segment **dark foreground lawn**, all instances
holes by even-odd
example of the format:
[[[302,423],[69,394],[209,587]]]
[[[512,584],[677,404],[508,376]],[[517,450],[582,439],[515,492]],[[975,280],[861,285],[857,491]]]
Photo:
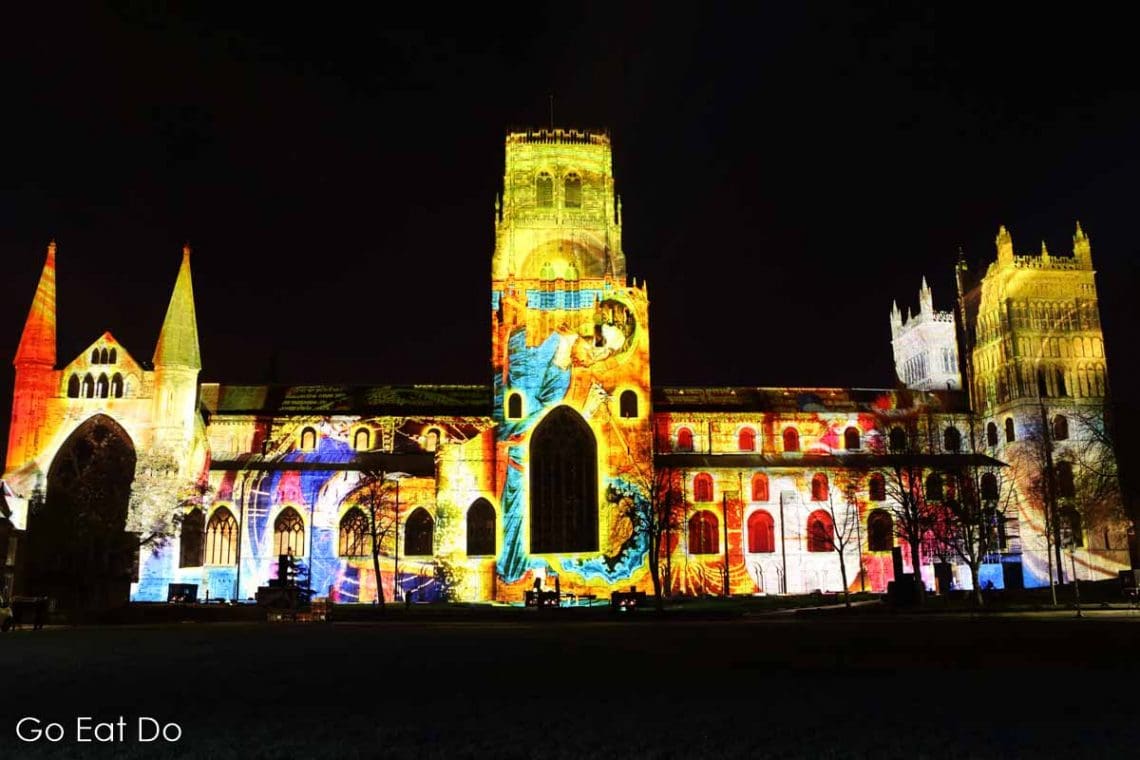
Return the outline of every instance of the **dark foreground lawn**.
[[[1135,757],[1140,747],[1136,692],[1140,617],[1096,620],[938,617],[830,617],[669,622],[447,622],[347,624],[194,624],[25,631],[0,636],[0,758],[57,757],[354,758],[358,757],[475,758],[976,757]],[[75,743],[76,716],[115,720],[125,715],[127,742],[104,746]],[[67,736],[59,744],[22,744],[15,737],[16,722],[25,715],[63,724]],[[176,744],[134,742],[135,724],[139,715],[180,723],[183,738]]]

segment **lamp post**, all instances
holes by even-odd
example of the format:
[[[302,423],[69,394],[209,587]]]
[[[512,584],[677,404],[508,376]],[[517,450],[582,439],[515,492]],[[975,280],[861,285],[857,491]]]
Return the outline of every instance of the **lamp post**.
[[[397,594],[399,590],[399,577],[398,573],[399,565],[399,493],[400,481],[405,478],[410,477],[410,473],[400,472],[392,472],[385,475],[384,480],[395,482],[394,532],[394,568],[393,591],[393,602],[399,601]],[[376,583],[380,583],[379,577]]]

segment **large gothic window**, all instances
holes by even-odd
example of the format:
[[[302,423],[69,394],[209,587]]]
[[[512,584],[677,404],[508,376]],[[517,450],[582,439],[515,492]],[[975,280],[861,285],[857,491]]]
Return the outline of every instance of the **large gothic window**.
[[[67,395],[70,398],[78,398],[80,393],[80,382],[78,377],[76,374],[72,374],[68,380]]]
[[[495,554],[496,541],[495,520],[495,512],[493,506],[485,499],[479,498],[469,508],[467,514],[467,556],[491,556]]]
[[[404,549],[405,555],[410,557],[419,556],[431,556],[433,552],[433,541],[434,521],[426,509],[419,507],[414,510],[407,520],[405,528],[405,544]]]
[[[689,521],[689,536],[688,541],[689,553],[694,555],[705,554],[719,554],[719,522],[716,516],[711,511],[703,510],[694,514]]]
[[[341,518],[339,529],[339,539],[338,556],[345,557],[358,557],[371,555],[371,545],[372,545],[367,516],[359,507],[353,507]]]
[[[279,514],[274,523],[274,554],[279,555],[291,553],[296,557],[304,556],[305,550],[305,542],[304,523],[297,511],[291,507],[287,507]]]
[[[236,546],[238,531],[238,525],[233,515],[227,507],[219,507],[212,515],[207,525],[206,532],[206,555],[205,560],[207,565],[231,565],[237,563]]]
[[[771,553],[775,551],[774,532],[774,522],[771,514],[764,510],[760,510],[753,513],[748,519],[748,552],[753,553]]]
[[[122,375],[118,373],[115,373],[112,378],[110,387],[111,397],[116,398],[121,398],[124,394],[124,387]]]
[[[192,509],[183,516],[180,528],[180,548],[179,567],[197,567],[203,565],[205,520],[204,512],[199,509]]]
[[[126,531],[131,488],[136,466],[136,454],[130,438],[120,425],[107,415],[97,414],[78,426],[62,444],[48,467],[45,502],[29,513],[24,548],[23,588],[28,595],[53,597],[65,609],[93,609],[126,603],[139,548],[137,537]]]
[[[530,544],[532,553],[595,551],[598,547],[598,497],[597,446],[593,432],[583,418],[568,406],[558,406],[547,415],[535,429],[531,439],[530,474]]]

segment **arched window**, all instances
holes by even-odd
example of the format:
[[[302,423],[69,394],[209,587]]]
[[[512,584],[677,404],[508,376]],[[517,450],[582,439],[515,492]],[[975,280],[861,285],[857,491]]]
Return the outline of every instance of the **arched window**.
[[[341,517],[339,528],[338,557],[355,557],[370,556],[372,552],[372,539],[367,516],[361,508],[353,507]]]
[[[756,434],[754,429],[747,427],[740,429],[738,435],[738,450],[743,451],[755,451],[756,445]]]
[[[890,551],[893,547],[893,519],[887,511],[882,509],[875,509],[869,514],[867,522],[868,550],[873,552]]]
[[[300,449],[303,451],[312,451],[316,450],[317,444],[317,434],[315,429],[311,427],[307,427],[302,430],[300,441]]]
[[[69,379],[67,389],[67,396],[70,398],[78,398],[80,394],[80,381],[77,375],[73,373]]]
[[[984,500],[997,500],[999,497],[999,492],[997,478],[993,473],[984,473],[980,478],[981,495]]]
[[[582,205],[581,180],[578,175],[573,173],[566,176],[564,182],[564,206],[567,208],[580,208]]]
[[[100,353],[98,347],[92,350],[90,362],[92,364],[100,364]]]
[[[577,552],[598,550],[598,501],[597,444],[592,430],[579,414],[568,406],[557,406],[543,418],[532,434],[530,448],[530,535],[531,553]]]
[[[832,518],[826,511],[817,510],[808,515],[807,526],[807,548],[809,552],[829,552],[834,550],[834,531]]]
[[[294,557],[303,557],[305,552],[305,540],[304,523],[297,511],[291,507],[287,507],[279,513],[274,522],[274,555],[289,554],[291,549]]]
[[[827,501],[829,497],[829,485],[827,476],[823,473],[817,473],[813,475],[811,482],[811,499],[814,501]]]
[[[798,432],[796,428],[792,427],[788,427],[783,432],[783,450],[786,452],[796,452],[800,451],[800,445]]]
[[[638,401],[637,394],[631,390],[625,390],[620,394],[619,401],[619,414],[621,418],[632,419],[638,417]]]
[[[891,429],[889,435],[889,449],[893,452],[900,452],[906,450],[906,433],[902,428],[896,426]]]
[[[716,516],[711,511],[703,510],[695,513],[689,520],[689,532],[688,541],[689,553],[694,555],[719,554],[719,522]]]
[[[1059,497],[1066,498],[1071,498],[1075,497],[1075,484],[1072,464],[1070,462],[1063,461],[1056,463],[1056,472],[1057,492]]]
[[[1007,417],[1004,424],[1005,430],[1005,436],[1006,442],[1015,442],[1015,425],[1012,417]]]
[[[997,427],[995,423],[991,421],[987,425],[986,431],[987,443],[988,447],[994,447],[998,445],[999,441],[999,436]]]
[[[748,520],[748,552],[753,553],[771,553],[775,551],[774,530],[774,521],[772,515],[766,511],[760,510],[753,513]]]
[[[109,394],[109,381],[106,374],[101,373],[96,382],[96,394],[98,398],[107,398]]]
[[[107,348],[102,348],[100,354],[100,364],[108,364],[110,355]]]
[[[886,501],[886,482],[884,476],[880,473],[874,473],[870,475],[868,485],[869,499],[872,501]]]
[[[82,384],[82,396],[85,398],[93,398],[95,394],[94,378],[89,373],[85,375]]]
[[[367,451],[370,447],[370,433],[368,429],[364,428],[360,428],[354,433],[353,446],[354,450],[361,451]]]
[[[433,552],[433,540],[434,520],[425,508],[419,507],[414,510],[407,520],[405,528],[405,543],[404,550],[406,556],[431,556]]]
[[[1082,519],[1079,513],[1073,506],[1065,506],[1060,510],[1061,518],[1061,524],[1064,534],[1065,546],[1070,545],[1076,547],[1084,547]]]
[[[710,475],[706,473],[700,473],[695,476],[693,484],[693,500],[696,502],[709,502],[713,501],[713,481]]]
[[[926,493],[926,499],[929,501],[939,501],[943,499],[943,482],[941,476],[936,473],[931,473],[926,479],[925,489]]]
[[[1037,369],[1037,384],[1039,397],[1048,397],[1048,393],[1046,375],[1044,369]]]
[[[536,190],[536,206],[543,208],[553,207],[553,178],[548,172],[541,172],[537,175],[535,184]]]
[[[424,437],[423,449],[427,452],[434,452],[438,449],[441,435],[440,431],[435,428],[429,429]]]
[[[496,547],[496,522],[495,511],[491,504],[484,498],[479,498],[472,503],[467,512],[466,535],[466,552],[468,556],[494,556]]]
[[[523,410],[522,395],[517,392],[513,392],[508,395],[507,404],[507,419],[515,420],[523,418]]]
[[[207,565],[233,565],[236,561],[236,545],[238,530],[237,522],[228,508],[220,507],[215,510],[207,524],[206,533],[206,554],[205,561]]]
[[[683,427],[678,430],[676,442],[676,450],[680,452],[689,452],[693,451],[693,434],[691,429]]]
[[[858,429],[854,427],[848,427],[844,432],[844,446],[846,450],[858,450],[860,447],[860,434]]]
[[[109,353],[108,361],[111,365],[117,363],[117,350],[114,348],[110,348]]]
[[[203,564],[204,546],[205,516],[203,510],[195,508],[183,515],[180,530],[179,563],[180,568],[201,566]]]
[[[1055,381],[1058,396],[1064,397],[1068,395],[1064,372],[1060,369],[1055,370]]]
[[[943,441],[944,449],[949,452],[956,452],[960,451],[961,445],[961,433],[954,427],[947,427],[944,432],[944,437]]]
[[[1063,415],[1057,415],[1053,421],[1053,436],[1054,440],[1066,440],[1069,436],[1069,430],[1067,418]]]
[[[122,375],[116,372],[111,379],[111,396],[115,398],[121,398],[124,394],[124,387]]]
[[[752,497],[752,501],[757,502],[765,502],[769,501],[769,480],[767,475],[763,473],[756,473],[752,478],[751,485]]]

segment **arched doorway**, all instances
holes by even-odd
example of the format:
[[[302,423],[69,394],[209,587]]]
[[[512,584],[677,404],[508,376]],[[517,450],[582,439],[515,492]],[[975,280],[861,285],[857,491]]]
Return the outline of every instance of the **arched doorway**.
[[[137,537],[124,531],[136,461],[135,449],[126,431],[107,415],[96,415],[79,426],[59,449],[49,469],[44,503],[36,506],[29,515],[27,538],[28,553],[22,593],[53,597],[62,609],[78,612],[111,608],[127,601],[138,558]]]

